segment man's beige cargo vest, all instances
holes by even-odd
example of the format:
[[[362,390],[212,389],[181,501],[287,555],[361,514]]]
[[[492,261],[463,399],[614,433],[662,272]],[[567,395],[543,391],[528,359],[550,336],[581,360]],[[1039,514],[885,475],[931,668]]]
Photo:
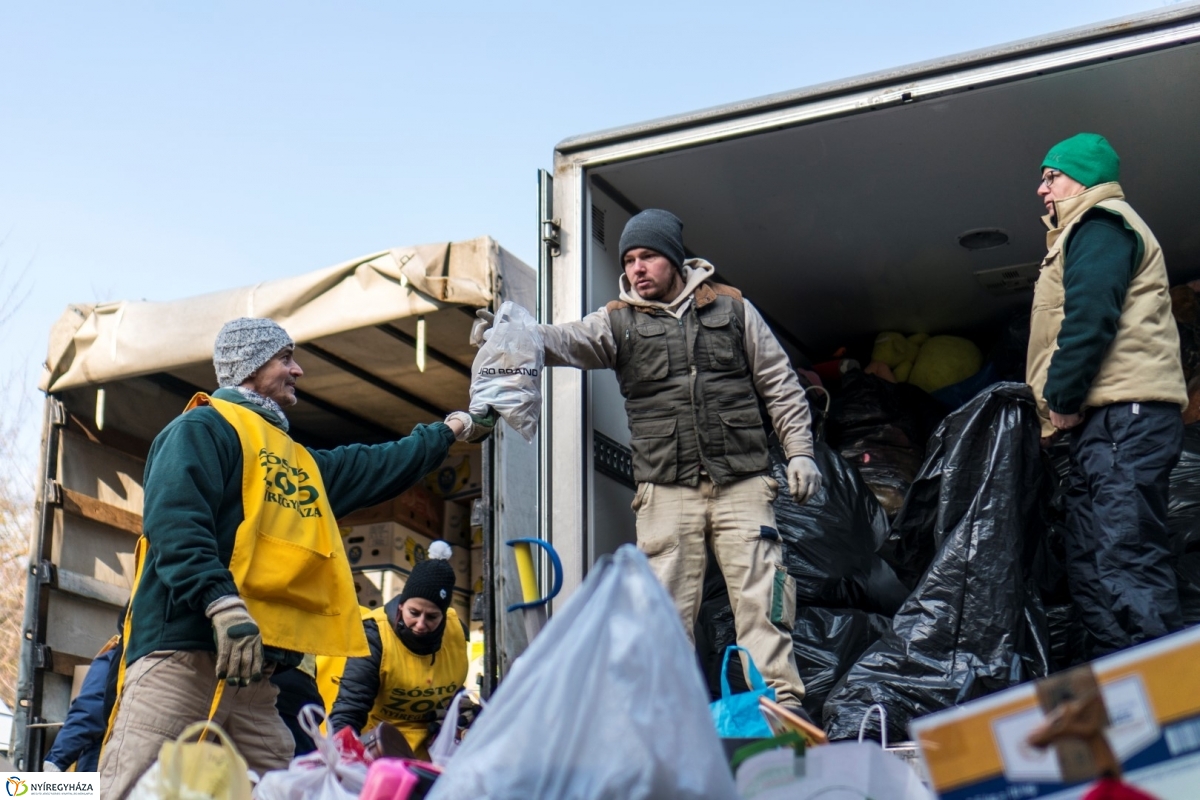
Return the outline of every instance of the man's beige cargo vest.
[[[639,482],[697,485],[702,466],[714,483],[721,485],[768,470],[767,440],[745,351],[745,308],[740,291],[706,281],[696,289],[688,309],[679,320],[659,309],[632,306],[620,301],[607,305],[617,349],[616,371],[630,424],[634,478]]]
[[[1053,217],[1046,215],[1048,252],[1044,260],[1034,294],[1026,377],[1036,397],[1043,437],[1056,432],[1050,422],[1049,409],[1043,394],[1064,316],[1064,293],[1063,274],[1066,244],[1087,211],[1097,206],[1121,217],[1127,227],[1137,235],[1141,257],[1126,294],[1116,335],[1085,398],[1084,409],[1116,403],[1162,401],[1188,405],[1182,369],[1179,336],[1171,311],[1169,281],[1161,249],[1152,231],[1126,201],[1118,182],[1097,185],[1076,196],[1056,202],[1057,228]]]

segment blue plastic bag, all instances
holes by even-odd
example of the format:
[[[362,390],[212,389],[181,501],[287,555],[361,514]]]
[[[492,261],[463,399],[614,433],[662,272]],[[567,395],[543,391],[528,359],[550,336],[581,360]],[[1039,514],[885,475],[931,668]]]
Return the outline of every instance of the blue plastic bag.
[[[759,707],[759,698],[765,696],[774,702],[775,696],[774,689],[767,686],[749,653],[745,648],[735,645],[726,647],[721,670],[721,680],[722,698],[710,703],[710,711],[719,736],[723,738],[761,738],[773,735]],[[742,653],[750,678],[750,690],[739,694],[731,694],[727,673],[730,654],[736,650]]]

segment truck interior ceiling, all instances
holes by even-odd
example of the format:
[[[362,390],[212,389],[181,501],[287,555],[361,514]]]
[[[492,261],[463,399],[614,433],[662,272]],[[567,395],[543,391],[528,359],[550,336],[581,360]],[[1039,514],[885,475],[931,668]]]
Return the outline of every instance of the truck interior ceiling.
[[[1046,248],[1040,198],[1035,196],[1042,158],[1052,144],[1080,131],[1103,133],[1121,156],[1121,182],[1130,201],[1155,232],[1164,249],[1173,284],[1200,277],[1200,222],[1194,190],[1200,177],[1200,149],[1194,145],[1200,117],[1200,45],[1194,43],[1026,79],[596,167],[591,170],[593,240],[598,222],[614,245],[628,213],[653,206],[672,210],[685,221],[685,242],[691,252],[714,263],[721,279],[738,287],[760,309],[799,362],[827,358],[836,347],[870,341],[878,331],[951,333],[984,338],[1016,311],[1028,310],[1031,286]],[[593,301],[615,296],[615,263],[594,278],[614,285],[593,285]],[[620,209],[606,220],[597,217],[615,206]]]

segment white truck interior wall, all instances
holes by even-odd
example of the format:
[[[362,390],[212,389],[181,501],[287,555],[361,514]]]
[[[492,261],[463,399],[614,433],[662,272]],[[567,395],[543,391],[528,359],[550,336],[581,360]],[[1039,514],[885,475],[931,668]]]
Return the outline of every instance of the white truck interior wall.
[[[639,207],[669,208],[684,220],[687,245],[716,264],[722,275],[800,339],[824,353],[853,336],[888,330],[939,332],[995,323],[1028,304],[1028,294],[998,297],[981,288],[974,274],[977,270],[1038,262],[1045,251],[1043,209],[1035,193],[1041,158],[1052,143],[1082,130],[1106,135],[1122,157],[1122,183],[1129,198],[1161,240],[1175,281],[1200,276],[1200,215],[1196,215],[1195,187],[1200,177],[1200,150],[1194,143],[1200,125],[1200,44],[1189,44],[1068,71],[601,167],[594,170]],[[1000,227],[1012,237],[1006,246],[969,253],[956,240],[966,230]]]
[[[587,208],[587,260],[588,264],[587,307],[594,310],[619,297],[618,281],[622,271],[618,244],[621,232],[631,215],[596,186],[589,186]],[[631,507],[634,491],[616,480],[594,469],[593,436],[588,436],[586,462],[592,502],[589,508],[591,537],[589,559],[592,563],[602,555],[614,552],[620,545],[637,541]],[[611,370],[594,370],[587,375],[589,419],[592,429],[627,447],[630,442],[628,421],[615,372]],[[592,224],[603,218],[603,243],[598,237],[598,227]]]

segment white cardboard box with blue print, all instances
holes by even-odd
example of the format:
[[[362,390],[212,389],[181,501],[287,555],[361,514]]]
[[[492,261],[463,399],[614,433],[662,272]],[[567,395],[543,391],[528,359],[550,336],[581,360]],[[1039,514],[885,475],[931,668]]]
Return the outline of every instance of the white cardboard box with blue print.
[[[345,527],[341,529],[348,560],[352,570],[392,568],[406,576],[415,565],[428,557],[428,549],[435,539],[394,522],[382,522],[368,525]],[[452,545],[450,563],[456,574],[456,587],[465,590],[470,590],[470,553],[467,548]]]

